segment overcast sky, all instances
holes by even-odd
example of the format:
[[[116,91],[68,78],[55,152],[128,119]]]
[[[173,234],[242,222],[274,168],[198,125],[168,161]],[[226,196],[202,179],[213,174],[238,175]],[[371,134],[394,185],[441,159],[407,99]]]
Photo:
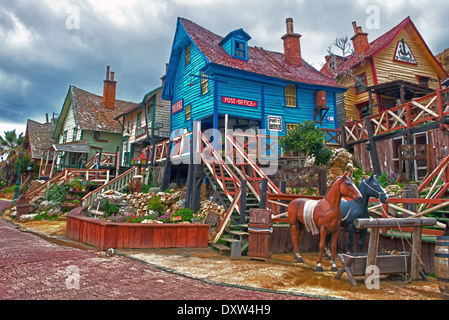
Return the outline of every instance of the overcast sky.
[[[336,37],[353,35],[352,21],[356,21],[369,35],[370,42],[410,16],[434,55],[449,47],[449,33],[447,28],[449,1],[397,0],[393,1],[359,0],[151,0],[1,0],[0,9],[0,133],[16,128],[18,132],[25,132],[27,118],[45,123],[45,113],[59,113],[70,84],[102,96],[106,67],[110,65],[117,81],[117,99],[140,102],[145,94],[160,85],[170,54],[177,17],[186,18],[224,37],[232,30],[243,28],[252,38],[248,44],[283,53],[282,36],[285,32],[285,19],[291,17],[294,21],[294,31],[302,34],[301,43],[302,57],[319,70],[329,46]]]

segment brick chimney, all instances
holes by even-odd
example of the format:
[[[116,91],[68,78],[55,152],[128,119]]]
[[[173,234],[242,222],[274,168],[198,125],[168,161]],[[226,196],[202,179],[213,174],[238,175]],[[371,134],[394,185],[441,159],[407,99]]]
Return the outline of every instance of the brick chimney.
[[[293,18],[286,18],[286,25],[287,33],[281,38],[284,42],[284,55],[286,62],[292,65],[297,66],[302,66],[302,61],[300,45],[300,39],[301,35],[293,32]]]
[[[106,79],[107,80],[104,80],[103,103],[106,109],[114,110],[115,108],[116,85],[116,81],[114,79],[114,72],[110,72],[110,66],[107,66]]]
[[[362,27],[357,25],[355,21],[353,23],[352,22],[355,35],[351,38],[351,39],[353,43],[354,51],[355,54],[362,54],[368,47],[369,49],[368,35],[367,33],[363,33],[362,31]]]

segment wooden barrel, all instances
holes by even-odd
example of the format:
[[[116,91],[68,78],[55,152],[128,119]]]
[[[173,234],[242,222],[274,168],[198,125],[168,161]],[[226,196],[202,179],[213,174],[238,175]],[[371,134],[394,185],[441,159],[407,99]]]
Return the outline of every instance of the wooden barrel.
[[[438,236],[436,242],[435,246],[434,261],[434,265],[436,278],[439,285],[440,292],[444,299],[449,300],[449,236]]]

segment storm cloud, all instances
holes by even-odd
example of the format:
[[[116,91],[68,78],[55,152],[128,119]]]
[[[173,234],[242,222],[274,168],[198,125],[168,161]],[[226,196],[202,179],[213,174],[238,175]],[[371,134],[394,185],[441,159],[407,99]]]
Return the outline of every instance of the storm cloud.
[[[285,18],[293,17],[295,32],[302,34],[301,47],[303,58],[319,70],[329,47],[335,38],[353,34],[352,21],[357,21],[369,35],[370,42],[392,28],[409,15],[433,53],[437,54],[449,47],[449,35],[445,26],[448,1],[430,1],[324,0],[145,0],[106,0],[102,1],[86,0],[26,0],[3,0],[0,6],[0,121],[0,133],[15,127],[20,132],[24,131],[27,118],[43,122],[46,114],[59,113],[70,84],[101,95],[107,64],[115,72],[117,83],[117,99],[139,102],[147,92],[160,85],[170,54],[177,17],[189,19],[219,35],[224,36],[235,29],[242,28],[251,36],[250,45],[280,52],[284,50],[281,37],[285,32]]]

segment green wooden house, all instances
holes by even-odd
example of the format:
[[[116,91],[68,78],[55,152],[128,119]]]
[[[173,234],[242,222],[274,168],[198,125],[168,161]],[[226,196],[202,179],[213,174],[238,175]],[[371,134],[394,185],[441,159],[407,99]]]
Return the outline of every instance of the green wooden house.
[[[114,72],[110,72],[110,68],[108,65],[104,85],[103,96],[94,94],[71,85],[64,101],[60,115],[53,134],[53,138],[58,140],[59,145],[64,147],[54,148],[57,171],[67,168],[80,168],[97,154],[116,154],[117,149],[120,145],[122,136],[122,127],[114,118],[138,104],[136,103],[119,100],[115,99],[116,89],[116,82],[114,79]]]

